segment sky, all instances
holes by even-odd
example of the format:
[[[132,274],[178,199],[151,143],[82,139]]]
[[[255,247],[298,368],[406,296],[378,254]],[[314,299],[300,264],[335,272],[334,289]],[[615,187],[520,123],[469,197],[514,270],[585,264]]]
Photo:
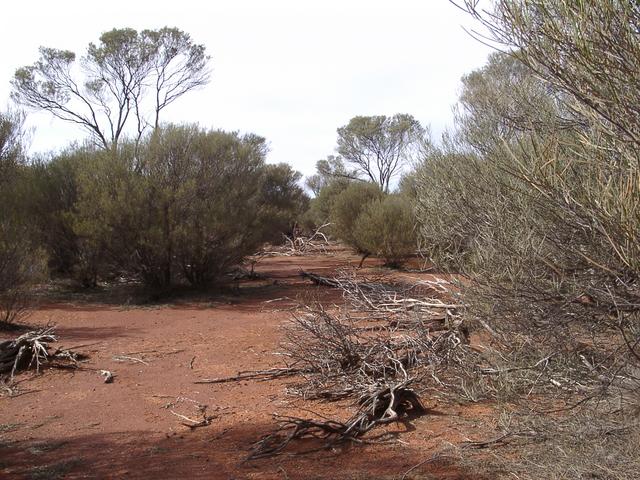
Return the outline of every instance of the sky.
[[[205,45],[211,57],[211,82],[202,89],[187,94],[164,111],[162,121],[194,122],[203,127],[256,133],[266,138],[270,145],[269,162],[286,162],[305,175],[313,174],[316,161],[335,153],[336,129],[357,115],[392,115],[396,113],[409,113],[431,129],[436,139],[452,121],[452,108],[459,94],[462,75],[482,66],[490,52],[489,48],[474,40],[463,28],[472,26],[467,15],[446,0],[330,0],[316,1],[292,0],[111,0],[107,2],[68,0],[20,0],[3,6],[0,40],[3,50],[0,60],[0,110],[10,106],[11,77],[17,68],[37,61],[39,46],[67,49],[83,55],[89,42],[96,42],[102,32],[116,28],[154,29],[166,26],[177,27],[190,34],[194,41]],[[35,153],[59,149],[73,141],[85,138],[84,132],[45,113],[28,112],[27,122],[30,132],[30,152]]]

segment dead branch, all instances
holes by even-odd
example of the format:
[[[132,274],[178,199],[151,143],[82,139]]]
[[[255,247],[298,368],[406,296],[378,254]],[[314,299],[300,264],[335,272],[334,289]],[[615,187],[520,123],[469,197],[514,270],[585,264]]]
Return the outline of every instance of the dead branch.
[[[51,353],[49,344],[58,340],[52,327],[47,327],[39,330],[28,332],[12,340],[0,342],[0,375],[9,374],[11,379],[19,371],[33,368],[39,373],[41,366],[77,366],[78,361],[85,357],[69,350],[57,350]]]
[[[248,380],[269,380],[282,377],[298,375],[305,372],[304,370],[295,368],[290,368],[275,368],[266,370],[250,371],[244,371],[240,372],[236,375],[226,377],[198,380],[193,383],[197,384],[209,384],[224,383]]]
[[[280,423],[279,429],[255,444],[249,458],[254,459],[267,457],[279,454],[294,440],[305,438],[314,438],[323,440],[323,449],[344,441],[358,442],[367,433],[377,426],[411,418],[425,414],[427,410],[420,401],[416,393],[408,387],[408,381],[395,385],[386,385],[361,398],[359,402],[360,406],[356,414],[346,421],[304,419],[296,417],[282,416],[276,416]]]
[[[217,417],[214,415],[206,415],[207,405],[198,405],[198,409],[201,414],[202,418],[199,420],[195,420],[186,416],[170,410],[170,413],[190,423],[181,422],[181,424],[190,428],[193,429],[210,425],[212,420]]]
[[[299,275],[303,278],[307,278],[317,285],[327,286],[334,288],[340,288],[340,283],[335,280],[312,273],[301,270]]]
[[[116,361],[123,362],[130,361],[128,362],[139,363],[147,366],[150,364],[139,358],[126,355],[116,355],[111,358]]]
[[[463,308],[463,304],[444,302],[437,297],[425,298],[423,293],[432,292],[442,296],[450,294],[445,286],[448,282],[441,279],[434,281],[422,281],[411,285],[407,285],[398,283],[392,284],[380,282],[369,282],[359,281],[355,274],[344,273],[340,276],[332,278],[324,277],[314,273],[301,270],[300,275],[318,285],[341,289],[344,297],[350,301],[355,309],[362,311],[397,313],[403,313],[409,311],[429,313],[433,309],[451,310],[451,315],[456,314],[455,310]]]

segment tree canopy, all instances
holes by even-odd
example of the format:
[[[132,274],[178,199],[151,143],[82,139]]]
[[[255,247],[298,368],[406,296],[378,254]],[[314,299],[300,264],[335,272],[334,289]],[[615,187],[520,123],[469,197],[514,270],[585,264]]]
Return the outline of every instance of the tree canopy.
[[[14,74],[12,98],[20,104],[33,109],[47,111],[62,120],[76,124],[89,132],[95,144],[104,149],[115,148],[131,123],[136,126],[131,129],[138,141],[149,127],[157,130],[162,110],[189,91],[206,84],[209,80],[208,64],[210,59],[203,46],[193,42],[188,34],[176,28],[165,27],[158,30],[113,29],[101,35],[98,42],[89,44],[85,55],[78,61],[75,52],[46,47],[40,47],[40,58],[32,65],[19,68]]]
[[[351,119],[348,124],[338,129],[338,151],[343,158],[355,168],[356,172],[366,177],[371,181],[379,185],[384,192],[388,192],[391,179],[399,173],[411,149],[419,145],[425,134],[425,130],[413,116],[406,114],[397,114],[391,117],[381,116],[357,116]]]

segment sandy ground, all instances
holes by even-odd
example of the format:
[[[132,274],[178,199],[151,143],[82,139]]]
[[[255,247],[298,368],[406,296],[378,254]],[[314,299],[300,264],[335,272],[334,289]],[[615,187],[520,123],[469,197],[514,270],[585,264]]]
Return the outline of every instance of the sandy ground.
[[[286,455],[254,461],[245,461],[252,443],[274,430],[273,413],[314,416],[304,409],[346,417],[350,414],[334,404],[304,403],[285,394],[286,381],[251,381],[220,384],[193,384],[198,379],[231,375],[241,370],[263,369],[281,365],[276,354],[282,335],[281,327],[290,319],[289,309],[296,298],[313,297],[328,302],[340,302],[335,291],[307,283],[297,275],[301,268],[328,275],[340,267],[357,264],[358,258],[340,250],[327,255],[265,258],[255,269],[269,280],[243,283],[237,295],[215,295],[195,301],[178,300],[168,305],[136,307],[81,301],[49,303],[39,308],[28,320],[31,325],[56,324],[61,346],[90,355],[80,371],[49,369],[40,375],[26,373],[19,376],[21,396],[0,398],[0,478],[53,479],[99,478],[208,479],[339,479],[400,478],[411,468],[454,443],[493,435],[492,421],[486,407],[441,404],[424,399],[433,412],[410,423],[390,426],[398,434],[394,443],[382,445],[349,445],[305,455]],[[418,466],[405,477],[416,479],[474,479],[480,477],[447,457]],[[207,412],[215,417],[209,426],[190,430],[172,412],[194,418],[198,416],[197,404],[208,405]],[[115,373],[115,382],[105,385],[98,373],[101,368]],[[374,272],[379,268],[374,260],[366,260],[367,270]]]

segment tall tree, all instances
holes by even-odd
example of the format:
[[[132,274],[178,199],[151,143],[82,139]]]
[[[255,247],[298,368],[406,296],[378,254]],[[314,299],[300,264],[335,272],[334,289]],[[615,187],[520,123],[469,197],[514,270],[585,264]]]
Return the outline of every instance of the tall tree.
[[[76,67],[76,54],[70,51],[41,47],[39,60],[32,65],[17,70],[12,81],[14,101],[31,108],[47,111],[58,118],[78,125],[88,131],[96,145],[104,149],[116,148],[130,121],[134,118],[136,139],[140,139],[147,128],[158,128],[161,111],[188,91],[204,85],[209,81],[208,64],[210,57],[206,55],[204,46],[193,43],[188,34],[176,28],[166,27],[158,30],[114,29],[102,34],[97,44],[90,42],[85,56],[78,61],[80,69]]]
[[[407,159],[411,149],[419,145],[425,134],[425,130],[413,116],[406,114],[397,114],[391,117],[381,116],[359,116],[352,118],[348,124],[338,129],[338,151],[347,162],[353,165],[357,172],[379,185],[383,191],[388,192],[391,179],[400,172],[402,166]]]

